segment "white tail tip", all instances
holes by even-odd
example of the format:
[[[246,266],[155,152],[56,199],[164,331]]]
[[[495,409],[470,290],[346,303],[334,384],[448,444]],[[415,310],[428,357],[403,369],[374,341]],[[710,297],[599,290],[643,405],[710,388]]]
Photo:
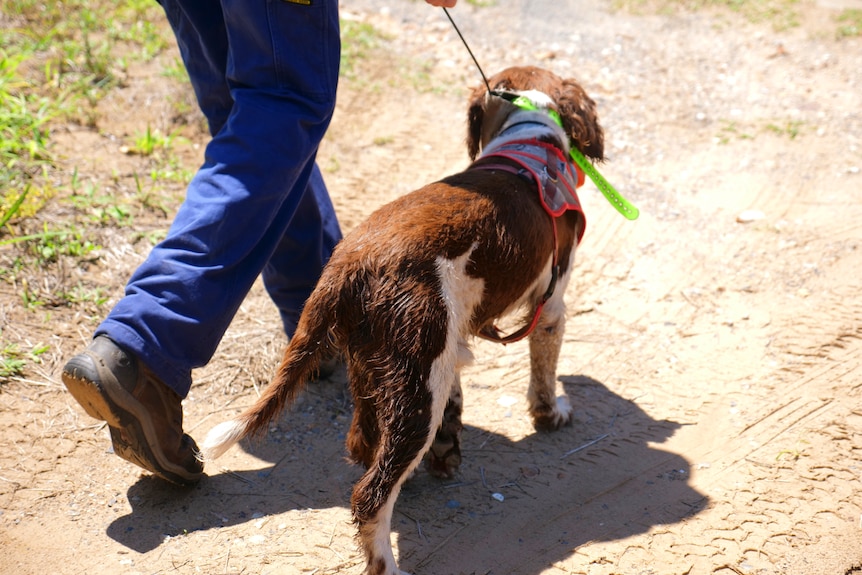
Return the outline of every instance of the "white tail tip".
[[[210,461],[219,457],[244,437],[246,430],[244,425],[240,421],[234,420],[230,420],[222,423],[213,428],[207,435],[200,446],[200,452],[198,458],[202,461]]]

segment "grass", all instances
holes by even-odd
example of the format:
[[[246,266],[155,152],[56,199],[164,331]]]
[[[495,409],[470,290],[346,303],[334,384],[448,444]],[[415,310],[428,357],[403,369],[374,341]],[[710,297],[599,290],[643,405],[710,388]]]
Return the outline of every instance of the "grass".
[[[862,10],[858,9],[846,9],[837,16],[838,27],[837,34],[838,38],[855,37],[862,35]]]
[[[0,383],[12,377],[21,376],[28,362],[36,363],[40,362],[40,356],[49,350],[49,346],[40,344],[33,347],[28,351],[21,350],[18,344],[12,343],[6,343],[0,350]]]
[[[793,141],[800,133],[804,122],[788,120],[782,123],[771,123],[767,124],[765,129],[779,136],[786,136]]]
[[[355,20],[341,20],[342,47],[341,51],[340,72],[342,76],[353,80],[358,75],[358,63],[368,56],[369,52],[380,45],[387,37],[369,23]]]
[[[0,166],[0,189],[4,190],[0,198],[0,229],[19,213],[32,213],[42,195],[41,190],[34,191],[32,185],[33,177],[41,174],[50,164],[50,155],[47,148],[49,136],[48,123],[58,112],[58,108],[47,98],[30,89],[33,85],[20,73],[20,68],[25,59],[23,55],[11,55],[5,50],[0,52]]]
[[[4,4],[4,16],[11,25],[0,30],[0,126],[0,190],[0,222],[6,225],[16,219],[25,219],[37,213],[58,191],[49,184],[54,163],[50,149],[51,126],[55,122],[68,122],[91,126],[95,125],[97,104],[111,89],[121,84],[129,61],[150,59],[169,45],[165,30],[152,22],[158,22],[160,7],[147,0],[125,0],[118,2],[98,0],[7,0]]]
[[[722,145],[726,145],[735,140],[750,140],[754,139],[758,133],[768,133],[794,140],[803,133],[804,122],[793,120],[780,120],[768,121],[765,123],[751,123],[746,126],[741,126],[738,122],[727,120],[722,120],[719,132],[715,138],[715,142]]]
[[[733,139],[753,139],[752,135],[740,127],[737,122],[725,120],[723,120],[719,135],[716,137],[719,144],[728,144]]]
[[[634,13],[657,13],[670,14],[680,11],[695,11],[703,9],[712,9],[727,10],[740,14],[751,22],[763,22],[770,23],[774,29],[778,31],[796,27],[801,24],[802,17],[799,12],[800,0],[613,0],[612,5],[614,9],[628,11]],[[862,9],[845,9],[835,16],[836,28],[835,35],[839,39],[862,36]]]
[[[796,461],[802,457],[809,456],[805,451],[809,442],[800,438],[793,448],[781,450],[777,455],[775,459],[778,461],[785,459]]]
[[[613,0],[613,8],[637,13],[642,12],[671,13],[678,11],[695,11],[712,8],[732,11],[740,14],[751,22],[769,22],[775,30],[782,30],[798,26],[800,22],[800,18],[797,8],[800,0]]]

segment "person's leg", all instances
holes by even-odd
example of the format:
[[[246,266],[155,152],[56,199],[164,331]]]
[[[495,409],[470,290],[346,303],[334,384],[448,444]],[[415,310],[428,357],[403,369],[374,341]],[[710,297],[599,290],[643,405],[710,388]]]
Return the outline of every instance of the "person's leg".
[[[316,283],[319,271],[328,260],[334,247],[343,238],[328,191],[316,166],[309,180],[306,192],[273,255],[263,270],[263,279],[268,292],[279,310],[286,335],[292,337],[302,306]],[[197,2],[180,3],[170,0],[161,0],[178,42],[180,51],[201,109],[208,120],[213,136],[224,126],[233,104],[226,77],[228,51],[227,36],[221,6]]]
[[[222,0],[228,45],[225,74],[234,106],[207,148],[205,163],[191,183],[186,197],[167,236],[132,276],[125,295],[99,327],[93,345],[64,367],[63,382],[90,414],[109,422],[118,454],[170,480],[176,480],[163,465],[165,460],[177,461],[187,472],[177,483],[193,482],[202,468],[186,458],[195,445],[186,435],[168,445],[158,433],[147,432],[165,425],[182,433],[181,410],[165,409],[164,402],[177,405],[189,390],[191,369],[208,362],[246,293],[277,249],[307,196],[316,150],[331,117],[338,72],[339,50],[337,1],[329,0],[308,5],[260,0]],[[194,59],[194,42],[180,41],[186,59]],[[217,106],[207,114],[214,129],[220,121]],[[296,268],[295,273],[312,273],[315,282],[320,266],[313,271]],[[329,242],[325,233],[307,241]],[[192,79],[200,96],[205,83]],[[313,253],[326,251],[319,245],[306,248]],[[126,422],[135,418],[140,430]],[[130,364],[137,372],[122,369]],[[197,3],[178,2],[181,7]],[[190,25],[186,30],[204,30]]]
[[[242,300],[279,245],[303,201],[319,143],[333,111],[339,56],[337,5],[334,0],[306,6],[285,2],[225,0],[223,5],[229,43],[227,78],[235,104],[227,121],[206,148],[206,162],[190,184],[187,195],[165,240],[157,245],[129,281],[125,295],[98,329],[150,366],[162,380],[184,398],[190,386],[190,369],[204,365],[211,357]],[[305,249],[322,253],[322,234],[305,239],[318,244]],[[313,284],[320,269],[294,270],[310,276]]]
[[[276,250],[264,268],[262,275],[266,289],[279,310],[286,335],[292,337],[304,304],[317,282],[320,271],[330,257],[335,246],[343,238],[334,210],[319,170],[316,165],[311,174],[306,192]]]
[[[200,109],[208,121],[211,135],[215,135],[225,124],[233,106],[233,102],[226,76],[228,53],[228,39],[221,4],[213,2],[201,2],[178,0],[157,0],[162,6],[176,38],[181,57],[186,69]]]

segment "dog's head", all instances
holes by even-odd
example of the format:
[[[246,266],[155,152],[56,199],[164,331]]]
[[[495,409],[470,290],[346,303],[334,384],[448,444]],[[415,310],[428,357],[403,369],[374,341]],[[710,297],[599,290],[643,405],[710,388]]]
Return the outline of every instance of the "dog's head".
[[[569,143],[591,159],[599,161],[603,160],[603,132],[598,122],[595,103],[577,82],[571,79],[563,79],[551,72],[540,68],[528,66],[509,68],[491,77],[488,82],[492,91],[503,91],[513,93],[524,93],[530,100],[556,112],[562,121],[562,127],[569,139]],[[489,96],[486,85],[482,84],[472,90],[468,112],[468,134],[467,141],[469,157],[474,160],[478,154],[498,133],[508,117],[516,108],[498,97]]]

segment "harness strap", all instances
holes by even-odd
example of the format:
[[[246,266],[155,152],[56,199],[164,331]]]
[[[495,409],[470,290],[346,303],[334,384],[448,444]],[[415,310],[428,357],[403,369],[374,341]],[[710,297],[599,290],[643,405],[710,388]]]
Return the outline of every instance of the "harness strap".
[[[515,332],[504,336],[495,325],[487,325],[480,329],[477,335],[487,340],[505,345],[519,341],[523,339],[533,332],[539,321],[544,305],[552,296],[555,290],[560,270],[558,262],[558,245],[556,217],[549,212],[551,219],[553,231],[553,245],[551,278],[547,289],[537,305],[531,321]],[[481,164],[472,166],[468,169],[477,169],[494,171],[498,170],[516,175],[534,181],[532,173],[524,169],[516,168],[508,164]]]

